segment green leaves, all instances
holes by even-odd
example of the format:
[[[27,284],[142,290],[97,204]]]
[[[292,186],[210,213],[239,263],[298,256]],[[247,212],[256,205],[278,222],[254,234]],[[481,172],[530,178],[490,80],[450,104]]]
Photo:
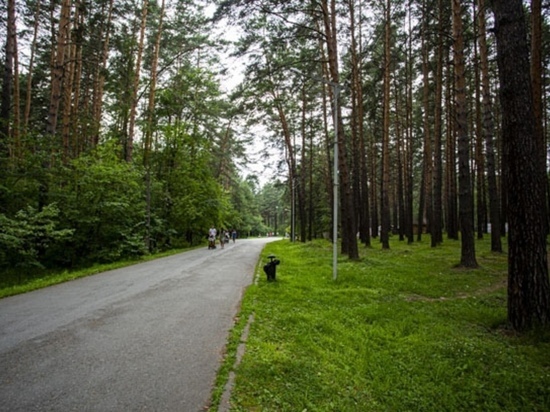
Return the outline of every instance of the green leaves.
[[[110,262],[121,258],[144,253],[143,247],[136,248],[136,239],[143,243],[143,222],[145,218],[143,175],[140,170],[118,158],[112,144],[106,144],[88,155],[83,156],[73,162],[73,169],[68,171],[66,202],[64,209],[66,224],[75,229],[75,236],[70,246],[71,260],[76,263],[83,257],[95,261]]]
[[[30,111],[24,127],[13,127],[21,133],[10,142],[12,153],[0,173],[0,259],[0,267],[31,266],[49,269],[84,266],[126,259],[175,247],[199,244],[210,225],[233,227],[240,232],[260,228],[261,220],[253,194],[242,182],[238,169],[246,160],[240,114],[221,88],[219,75],[223,70],[220,55],[223,45],[210,39],[211,26],[202,3],[187,1],[168,4],[159,41],[160,49],[157,62],[154,53],[160,22],[160,6],[150,2],[141,67],[136,62],[141,5],[129,2],[98,1],[80,7],[82,20],[71,22],[76,46],[83,58],[75,57],[72,78],[64,71],[63,93],[71,102],[71,108],[61,105],[57,114],[59,127],[46,135],[50,90],[51,41],[38,34],[34,72],[22,72],[22,85],[31,82]],[[45,16],[22,4],[23,14],[39,19],[58,18],[58,9]],[[134,133],[132,109],[137,108]],[[21,101],[19,110],[23,114],[26,101]],[[28,43],[27,31],[19,34]],[[26,25],[33,27],[32,17]]]
[[[70,238],[75,230],[59,228],[59,207],[54,203],[45,207],[40,211],[30,206],[19,211],[12,220],[3,214],[0,214],[0,266],[23,267],[37,266],[42,267],[40,259],[53,244]]]

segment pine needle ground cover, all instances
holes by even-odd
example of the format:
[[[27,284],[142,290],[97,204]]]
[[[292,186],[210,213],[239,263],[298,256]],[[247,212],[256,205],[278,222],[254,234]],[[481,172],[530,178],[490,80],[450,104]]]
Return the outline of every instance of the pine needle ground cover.
[[[338,279],[332,280],[332,246],[323,240],[305,244],[280,241],[266,245],[257,273],[257,282],[247,290],[239,319],[231,336],[226,361],[220,372],[213,408],[219,400],[221,387],[234,362],[234,356],[244,323],[253,314],[244,357],[235,369],[236,381],[231,397],[232,411],[546,411],[550,409],[550,334],[545,331],[519,336],[506,328],[506,255],[491,254],[488,240],[477,241],[478,270],[466,270],[454,267],[459,262],[460,242],[450,241],[433,250],[425,240],[411,245],[393,241],[391,251],[375,247],[363,250],[361,260],[356,262],[340,257]],[[281,259],[276,282],[268,282],[261,268],[271,253]]]

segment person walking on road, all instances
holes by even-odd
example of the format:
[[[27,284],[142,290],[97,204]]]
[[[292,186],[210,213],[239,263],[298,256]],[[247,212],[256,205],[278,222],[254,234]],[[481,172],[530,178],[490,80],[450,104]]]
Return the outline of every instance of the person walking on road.
[[[221,248],[222,249],[224,249],[225,239],[225,235],[226,231],[223,229],[221,229],[220,232],[219,240]]]
[[[216,239],[217,230],[216,229],[213,225],[209,230],[208,239],[208,248],[211,249],[215,249],[216,247],[215,243]]]

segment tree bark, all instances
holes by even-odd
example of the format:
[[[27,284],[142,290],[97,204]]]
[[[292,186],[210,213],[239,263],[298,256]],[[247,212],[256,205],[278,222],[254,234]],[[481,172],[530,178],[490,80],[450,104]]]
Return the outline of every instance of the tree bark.
[[[407,67],[406,71],[407,75],[406,86],[406,135],[404,163],[405,172],[404,176],[405,194],[405,201],[406,227],[405,232],[409,244],[414,243],[413,210],[413,167],[414,159],[413,140],[414,132],[413,117],[412,113],[413,109],[413,66],[412,27],[412,0],[409,0],[408,9],[408,30],[409,34],[408,38],[407,55]]]
[[[12,136],[14,147],[12,157],[17,161],[21,160],[22,153],[21,130],[22,132],[21,123],[21,98],[20,87],[19,64],[19,54],[17,36],[16,20],[13,20],[12,24],[15,35],[13,47],[14,47],[13,61],[14,79],[14,92],[13,127]]]
[[[30,51],[29,66],[27,74],[27,85],[25,99],[25,108],[23,118],[23,130],[25,134],[28,130],[28,126],[30,114],[31,107],[32,93],[32,83],[34,67],[34,63],[40,19],[40,15],[41,1],[37,0],[36,7],[34,16],[33,35],[33,39],[30,47]]]
[[[487,169],[487,177],[489,197],[489,219],[491,226],[491,250],[494,252],[502,252],[502,247],[500,227],[500,219],[499,200],[496,175],[496,168],[494,138],[494,128],[493,113],[488,62],[488,57],[486,35],[486,23],[485,0],[478,0],[478,40],[479,44],[482,98],[483,138],[486,147]]]
[[[361,44],[358,45],[356,34],[355,0],[348,0],[348,5],[350,16],[350,39],[351,43],[350,47],[351,61],[351,89],[352,105],[351,128],[353,147],[353,181],[355,208],[357,212],[359,235],[361,242],[370,246],[369,201],[366,167],[366,156],[363,125],[364,119],[363,96],[362,90],[361,67],[362,60],[358,51],[361,50]],[[359,27],[359,38],[361,38],[361,28]]]
[[[543,85],[542,66],[543,68],[542,55],[543,46],[542,41],[542,10],[541,0],[531,0],[531,78],[533,93],[533,107],[535,118],[535,131],[538,147],[538,156],[539,166],[544,174],[545,184],[545,197],[547,197],[548,178],[546,174],[547,152],[543,124],[543,96],[544,92]],[[545,223],[548,234],[548,215]],[[545,201],[545,208],[548,206]]]
[[[423,10],[422,15],[422,33],[421,37],[422,49],[422,64],[423,98],[422,104],[423,108],[423,131],[424,139],[423,166],[420,198],[418,212],[418,227],[417,240],[421,241],[425,216],[427,220],[427,232],[431,233],[432,213],[432,174],[433,170],[432,155],[432,141],[430,133],[430,106],[429,97],[430,93],[429,78],[429,60],[428,19],[430,14],[426,0],[424,0],[422,6]]]
[[[485,172],[485,156],[483,148],[483,133],[481,91],[481,68],[479,48],[478,42],[474,42],[474,74],[475,92],[474,97],[475,101],[474,105],[475,109],[475,147],[474,151],[475,163],[475,175],[476,199],[476,223],[477,239],[483,239],[483,236],[487,229],[486,183]],[[474,0],[473,7],[473,12],[477,21],[481,11],[477,10],[477,4]],[[481,33],[479,33],[479,25],[474,24],[474,38],[479,39]]]
[[[74,150],[74,146],[72,146],[70,141],[71,137],[71,113],[73,109],[73,93],[75,76],[76,56],[76,43],[73,38],[73,33],[78,31],[78,23],[79,5],[77,0],[75,6],[75,13],[73,27],[69,30],[66,40],[65,53],[64,62],[65,60],[63,81],[62,100],[63,104],[61,122],[61,137],[63,149],[62,154],[63,163],[66,165]]]
[[[395,227],[398,228],[399,241],[404,241],[405,237],[406,218],[405,209],[405,194],[404,183],[406,171],[405,171],[403,158],[407,155],[404,149],[403,138],[403,131],[401,115],[402,100],[403,98],[400,92],[400,88],[397,84],[396,75],[394,78],[395,100],[395,111],[396,115],[395,119],[396,149],[396,186],[396,213],[394,217],[395,222]]]
[[[55,50],[55,56],[53,60],[50,103],[48,114],[48,118],[47,131],[48,135],[53,136],[56,134],[59,114],[59,107],[62,97],[62,89],[65,72],[65,63],[66,51],[68,47],[68,43],[70,36],[71,25],[70,21],[71,9],[71,0],[63,0],[59,22],[59,27]]]
[[[5,51],[4,70],[2,82],[2,94],[0,104],[0,165],[8,160],[10,154],[10,126],[12,122],[11,116],[13,111],[12,109],[14,74],[15,44],[16,39],[15,24],[15,0],[8,0],[8,11],[6,45]]]
[[[383,122],[382,151],[382,173],[381,196],[381,240],[383,249],[389,249],[390,217],[389,193],[390,187],[390,173],[389,169],[390,165],[389,147],[390,115],[390,102],[391,62],[390,54],[391,34],[390,7],[390,0],[386,0],[385,20],[384,75]]]
[[[537,326],[550,327],[550,287],[549,282],[544,209],[545,211],[545,181],[538,162],[532,160],[540,158],[536,130],[529,62],[529,52],[526,27],[521,0],[493,0],[500,85],[500,99],[502,110],[503,147],[508,163],[506,172],[507,186],[509,232],[508,279],[508,320],[513,328],[520,331]]]
[[[359,258],[356,235],[355,212],[353,206],[354,205],[348,165],[348,157],[345,142],[345,133],[342,122],[341,105],[337,103],[337,107],[332,108],[336,111],[336,117],[338,125],[338,135],[336,136],[338,144],[340,196],[341,200],[342,222],[342,240],[343,252],[348,254],[350,260]],[[328,55],[329,70],[332,83],[339,84],[338,52],[337,43],[336,18],[336,0],[330,0],[330,12],[328,1],[324,0],[321,3],[323,15]]]
[[[470,150],[467,119],[466,96],[465,68],[464,55],[462,12],[462,2],[459,0],[453,0],[453,53],[455,72],[455,118],[458,136],[459,188],[459,214],[461,237],[461,255],[460,266],[471,268],[478,267],[475,252],[474,221],[473,216],[473,203],[470,170],[470,163],[469,154]]]
[[[332,179],[333,173],[333,159],[331,156],[331,146],[330,142],[328,106],[326,87],[323,87],[322,100],[323,138],[324,151],[326,155],[326,167],[324,177],[324,183],[326,190],[328,202],[328,208],[330,211],[332,227],[335,219],[333,206],[334,201],[333,192],[333,183]],[[323,78],[328,78],[327,60],[324,46],[324,42],[319,36],[318,43],[319,53],[321,57],[321,69]],[[321,32],[320,23],[317,19],[315,23],[318,31]],[[330,237],[333,242],[338,240],[333,238],[333,231],[329,230]]]
[[[100,38],[103,38],[103,33],[105,33],[101,58],[101,64],[98,65],[94,74],[94,82],[92,102],[92,109],[94,122],[91,140],[91,144],[94,148],[99,142],[99,138],[101,123],[101,119],[106,68],[109,51],[110,29],[113,11],[114,0],[110,0],[109,5],[106,22],[102,25],[100,33],[101,33]]]
[[[379,134],[379,125],[374,123],[372,135],[370,137],[370,151],[369,155],[370,159],[370,184],[371,214],[371,234],[373,238],[377,238],[379,235],[379,210],[378,181],[378,173],[377,160],[379,156],[377,137]]]
[[[133,153],[133,145],[134,139],[138,100],[138,95],[140,80],[141,63],[142,61],[145,37],[145,29],[147,20],[148,8],[148,0],[142,0],[142,11],[140,29],[140,35],[138,45],[138,50],[136,60],[136,65],[134,75],[130,113],[128,135],[125,144],[125,159],[127,162],[131,162]]]
[[[447,73],[448,83],[446,89],[445,97],[448,116],[447,117],[446,168],[446,211],[447,217],[446,221],[447,235],[449,239],[459,240],[458,231],[457,184],[456,167],[456,128],[454,120],[455,111],[452,102],[453,78],[453,67],[451,62],[447,66]]]
[[[163,30],[163,21],[164,17],[165,1],[162,0],[160,11],[158,27],[153,52],[153,58],[151,64],[151,77],[149,87],[149,92],[147,110],[147,119],[145,135],[143,160],[145,168],[149,167],[150,153],[152,149],[153,132],[154,126],[155,99],[157,82],[158,68],[158,61]]]
[[[300,242],[306,242],[307,230],[306,198],[307,159],[306,153],[307,141],[306,121],[307,103],[307,98],[305,90],[305,86],[302,87],[301,98],[302,107],[301,114],[300,130],[301,138],[301,149],[300,168],[298,190],[298,213],[300,225]]]
[[[155,120],[155,99],[158,70],[158,61],[161,41],[163,30],[163,24],[165,5],[165,1],[162,0],[159,18],[158,29],[155,42],[151,67],[151,78],[149,88],[149,93],[147,111],[147,119],[144,146],[143,160],[146,171],[146,234],[145,245],[150,254],[153,250],[153,246],[151,236],[151,204],[152,200],[151,191],[151,179],[150,156],[152,150],[153,132]]]
[[[439,33],[437,47],[437,57],[435,77],[435,99],[434,122],[434,140],[433,187],[433,205],[431,239],[431,246],[434,247],[442,243],[443,239],[442,232],[442,215],[443,211],[442,202],[442,187],[443,183],[442,170],[442,150],[441,146],[442,138],[442,100],[443,78],[443,57],[444,49],[443,44],[444,16],[442,0],[438,0],[438,7],[439,11],[438,20],[438,29]]]

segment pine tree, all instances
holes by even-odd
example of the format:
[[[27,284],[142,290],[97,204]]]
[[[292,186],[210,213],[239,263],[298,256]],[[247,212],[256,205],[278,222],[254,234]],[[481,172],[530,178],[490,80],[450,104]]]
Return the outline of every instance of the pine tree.
[[[497,41],[497,57],[500,81],[500,100],[502,108],[502,122],[503,144],[508,164],[506,170],[509,232],[508,273],[508,319],[512,327],[517,330],[523,330],[540,325],[548,327],[550,323],[550,291],[546,241],[544,183],[544,176],[540,168],[540,163],[532,160],[539,158],[535,120],[526,27],[521,0],[492,0],[495,19],[495,30]]]

